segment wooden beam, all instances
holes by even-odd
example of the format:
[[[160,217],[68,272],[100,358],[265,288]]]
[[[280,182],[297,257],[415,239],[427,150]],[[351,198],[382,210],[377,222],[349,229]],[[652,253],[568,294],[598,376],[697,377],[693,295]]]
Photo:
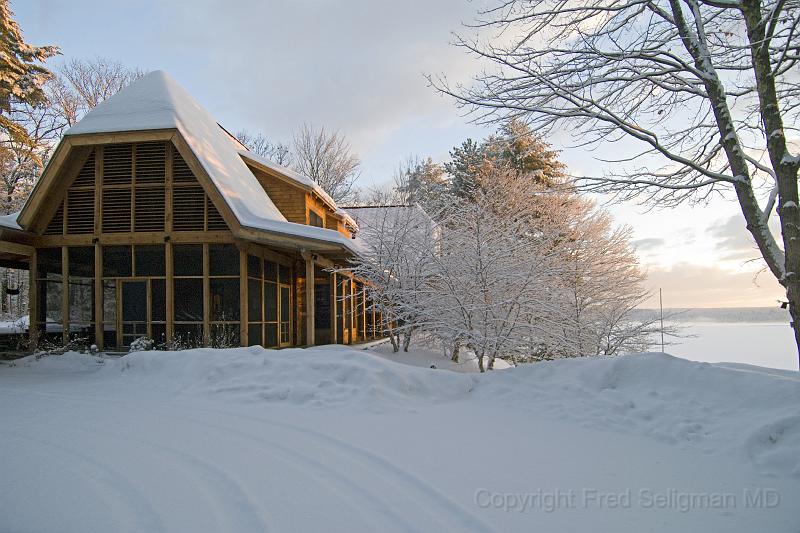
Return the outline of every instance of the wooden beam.
[[[305,307],[306,311],[306,344],[309,346],[315,346],[315,269],[313,257],[309,256],[305,258],[305,274],[306,278],[305,295],[306,303]]]
[[[247,269],[248,267],[247,252],[240,249],[240,289],[239,293],[240,301],[240,346],[249,346],[248,331],[249,314],[248,297],[248,278]]]
[[[38,346],[38,323],[39,311],[38,307],[39,301],[38,294],[37,253],[35,248],[31,256],[29,275],[29,335],[30,349],[35,350]]]
[[[104,311],[103,304],[104,296],[103,292],[102,275],[103,262],[102,261],[102,248],[98,241],[94,247],[94,268],[95,272],[94,281],[95,330],[95,343],[100,351],[104,349]]]
[[[105,133],[94,133],[65,136],[65,140],[68,140],[72,146],[78,146],[107,144],[145,142],[170,140],[177,130],[173,129],[162,129],[160,130],[152,130],[121,132]]]
[[[0,241],[0,252],[5,253],[20,255],[27,257],[31,257],[34,251],[34,247],[32,246],[5,241]]]

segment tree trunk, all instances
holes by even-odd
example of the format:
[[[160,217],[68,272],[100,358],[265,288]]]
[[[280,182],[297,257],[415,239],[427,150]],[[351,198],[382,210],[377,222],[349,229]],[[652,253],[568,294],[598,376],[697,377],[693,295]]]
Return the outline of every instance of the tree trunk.
[[[408,327],[404,332],[403,346],[403,350],[404,352],[408,352],[412,336],[413,331],[413,327]]]
[[[485,371],[483,360],[483,353],[480,351],[476,350],[475,352],[478,359],[478,363],[479,371],[482,373],[486,372]]]
[[[456,342],[453,347],[453,349],[451,359],[452,362],[459,363],[459,358],[460,346],[458,342]]]
[[[786,288],[790,314],[798,351],[798,360],[800,365],[800,291],[800,211],[797,179],[799,162],[789,154],[785,136],[785,132],[769,52],[769,43],[772,38],[770,21],[766,20],[760,0],[744,0],[740,5],[745,20],[759,100],[759,107],[763,129],[767,142],[767,151],[775,176],[778,193],[778,204],[777,211],[780,221],[784,252],[784,275],[778,281]]]

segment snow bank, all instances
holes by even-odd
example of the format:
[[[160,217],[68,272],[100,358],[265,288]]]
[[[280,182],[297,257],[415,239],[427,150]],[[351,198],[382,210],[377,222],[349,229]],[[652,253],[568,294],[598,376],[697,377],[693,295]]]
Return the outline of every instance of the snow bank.
[[[683,360],[660,352],[611,358],[571,359],[522,366],[511,371],[488,374],[476,390],[475,394],[529,410],[548,413],[555,418],[575,422],[585,427],[610,431],[641,434],[667,444],[697,448],[706,453],[729,450],[746,455],[764,472],[800,476],[800,375],[795,372],[767,369],[746,365],[714,365]]]
[[[665,445],[689,449],[702,454],[733,454],[740,462],[753,465],[763,474],[800,477],[800,374],[745,365],[699,363],[655,353],[607,358],[571,359],[540,363],[478,375],[414,365],[431,354],[402,354],[401,363],[371,353],[342,346],[327,346],[308,349],[266,350],[259,347],[221,350],[201,349],[173,352],[136,352],[117,359],[106,359],[100,366],[96,357],[71,353],[63,356],[23,360],[17,365],[32,373],[94,372],[98,381],[122,390],[153,390],[172,395],[189,395],[228,403],[251,404],[267,403],[372,412],[421,411],[446,402],[469,413],[479,406],[499,413],[517,413],[509,420],[513,425],[540,418],[570,423],[588,430],[637,435]]]
[[[464,395],[472,389],[475,382],[470,376],[403,365],[341,346],[329,346],[307,349],[268,350],[258,347],[221,350],[199,349],[175,352],[136,352],[106,363],[104,373],[138,381],[147,386],[185,393],[207,395],[240,402],[287,402],[291,404],[334,407],[345,405],[373,410],[449,400]]]

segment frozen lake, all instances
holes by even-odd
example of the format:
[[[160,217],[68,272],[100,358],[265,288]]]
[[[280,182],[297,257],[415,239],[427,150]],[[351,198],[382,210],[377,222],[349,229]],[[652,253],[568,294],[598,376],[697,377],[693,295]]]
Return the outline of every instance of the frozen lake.
[[[686,359],[707,362],[737,362],[781,369],[798,370],[798,358],[791,328],[787,322],[775,323],[753,322],[684,322],[686,334],[695,335],[695,338],[677,339],[676,344],[666,346],[665,352]]]

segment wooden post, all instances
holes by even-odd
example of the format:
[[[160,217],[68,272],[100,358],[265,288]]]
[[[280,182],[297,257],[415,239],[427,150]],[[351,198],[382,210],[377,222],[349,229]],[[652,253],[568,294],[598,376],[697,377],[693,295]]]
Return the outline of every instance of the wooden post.
[[[70,317],[69,306],[69,272],[68,251],[68,247],[62,245],[62,305],[62,339],[65,344],[69,343],[70,327],[69,319]]]
[[[94,212],[95,270],[94,284],[95,296],[95,342],[99,350],[104,350],[104,312],[103,273],[102,248],[99,242],[99,238],[102,232],[102,212],[103,166],[104,156],[102,147],[95,147],[95,169]]]
[[[240,249],[240,289],[239,293],[240,301],[240,346],[249,346],[248,331],[249,314],[248,299],[248,257],[246,251]]]
[[[29,334],[30,348],[33,352],[38,346],[38,340],[39,334],[38,325],[39,311],[38,307],[39,301],[38,293],[37,268],[37,252],[35,248],[30,258],[29,277]]]
[[[333,344],[337,344],[337,307],[337,276],[335,272],[330,273],[331,301],[331,341]]]
[[[209,244],[205,243],[203,245],[203,298],[204,302],[203,309],[203,342],[206,346],[210,345],[211,334],[210,329],[211,304],[210,285],[210,280],[209,275],[210,271]]]
[[[165,286],[166,294],[165,303],[166,325],[166,341],[168,346],[172,346],[174,339],[174,250],[171,240],[173,225],[173,158],[174,150],[171,142],[166,142],[165,167],[165,232],[167,236],[165,240],[165,248],[166,274]]]
[[[94,280],[95,332],[95,343],[100,351],[104,349],[104,314],[103,301],[104,299],[102,277],[102,248],[98,241],[94,246],[94,267],[95,273]]]
[[[305,263],[306,287],[305,285],[306,313],[306,344],[309,346],[315,346],[315,269],[313,257],[304,255]]]

